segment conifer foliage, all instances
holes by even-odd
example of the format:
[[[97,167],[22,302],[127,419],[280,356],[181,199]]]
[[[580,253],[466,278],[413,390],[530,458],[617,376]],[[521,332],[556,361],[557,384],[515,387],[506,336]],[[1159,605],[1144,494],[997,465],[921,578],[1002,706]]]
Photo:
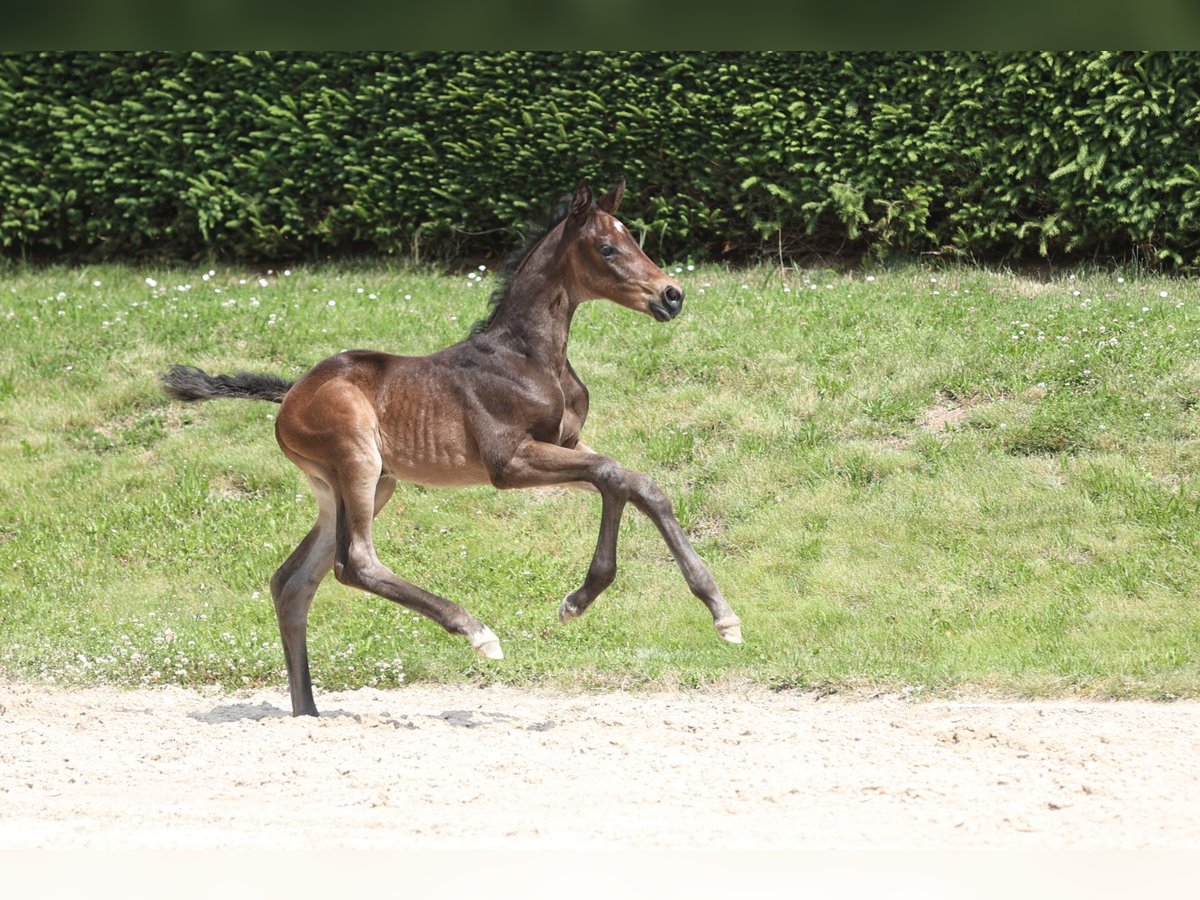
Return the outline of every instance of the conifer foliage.
[[[1200,210],[1200,56],[1194,53],[512,52],[488,53],[52,53],[0,55],[0,251],[11,258],[56,256],[284,259],[362,252],[423,258],[497,253],[512,245],[512,228],[547,208],[582,175],[607,185],[623,174],[630,186],[623,210],[653,256],[743,260],[849,249],[882,257],[931,253],[972,258],[1123,259],[1187,270],[1200,263],[1197,215]]]

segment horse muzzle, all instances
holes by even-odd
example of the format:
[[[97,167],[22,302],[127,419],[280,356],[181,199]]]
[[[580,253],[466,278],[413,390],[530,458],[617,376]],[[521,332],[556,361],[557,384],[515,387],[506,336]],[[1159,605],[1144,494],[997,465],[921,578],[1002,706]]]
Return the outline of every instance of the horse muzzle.
[[[684,293],[679,287],[672,285],[664,289],[660,294],[658,300],[649,303],[650,313],[660,322],[670,321],[678,315],[683,307]]]

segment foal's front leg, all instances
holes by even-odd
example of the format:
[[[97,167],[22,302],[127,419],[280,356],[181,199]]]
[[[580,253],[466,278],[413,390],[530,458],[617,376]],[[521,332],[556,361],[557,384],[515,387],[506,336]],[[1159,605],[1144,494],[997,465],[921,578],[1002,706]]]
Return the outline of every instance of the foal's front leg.
[[[560,606],[559,615],[561,621],[566,622],[580,616],[591,604],[615,579],[616,569],[616,549],[620,523],[626,501],[618,495],[602,492],[602,511],[600,528],[596,548],[583,584],[576,590],[567,595]]]
[[[722,638],[731,643],[742,643],[741,622],[720,592],[711,574],[692,546],[674,514],[669,500],[655,482],[644,474],[625,468],[611,458],[583,449],[571,450],[548,443],[527,440],[519,446],[511,459],[492,478],[498,488],[512,488],[583,482],[592,485],[602,496],[603,504],[600,531],[592,563],[582,586],[567,596],[560,609],[560,618],[565,621],[578,617],[615,577],[617,535],[625,504],[630,501],[655,524],[675,558],[692,592],[706,605],[713,617],[715,627]]]

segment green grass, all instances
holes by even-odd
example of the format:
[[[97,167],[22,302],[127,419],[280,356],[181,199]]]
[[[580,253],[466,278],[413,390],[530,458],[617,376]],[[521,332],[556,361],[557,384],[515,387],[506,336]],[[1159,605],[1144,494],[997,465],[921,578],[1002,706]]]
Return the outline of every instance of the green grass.
[[[585,573],[598,528],[598,500],[585,494],[402,488],[376,528],[380,556],[405,577],[460,602],[500,634],[508,658],[489,664],[426,620],[328,579],[316,598],[310,631],[314,681],[323,688],[433,680],[586,685],[686,685],[745,680],[770,686],[976,688],[1030,695],[1200,697],[1200,284],[1108,273],[1064,273],[1047,282],[973,269],[904,268],[850,276],[815,270],[725,270],[680,271],[689,298],[682,318],[666,326],[603,302],[586,306],[575,319],[571,359],[593,394],[587,442],[658,478],[745,625],[746,646],[723,645],[650,524],[630,510],[622,527],[619,579],[579,622],[557,624],[557,604]],[[65,683],[283,684],[283,663],[266,581],[310,525],[315,508],[300,475],[274,446],[271,404],[225,401],[190,407],[166,401],[155,376],[173,362],[297,375],[324,356],[352,346],[422,354],[459,339],[482,313],[491,281],[381,267],[304,267],[288,274],[114,267],[10,271],[0,279],[0,675]]]

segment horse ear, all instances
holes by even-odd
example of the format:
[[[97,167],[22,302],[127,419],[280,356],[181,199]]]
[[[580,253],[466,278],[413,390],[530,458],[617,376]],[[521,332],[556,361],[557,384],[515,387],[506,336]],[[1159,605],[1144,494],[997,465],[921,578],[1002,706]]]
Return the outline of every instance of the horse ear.
[[[592,191],[586,180],[581,181],[575,190],[571,200],[569,216],[573,219],[580,218],[586,214],[591,206],[593,198]]]
[[[619,207],[625,191],[625,181],[622,176],[615,187],[596,201],[598,208],[611,215],[614,215]]]

